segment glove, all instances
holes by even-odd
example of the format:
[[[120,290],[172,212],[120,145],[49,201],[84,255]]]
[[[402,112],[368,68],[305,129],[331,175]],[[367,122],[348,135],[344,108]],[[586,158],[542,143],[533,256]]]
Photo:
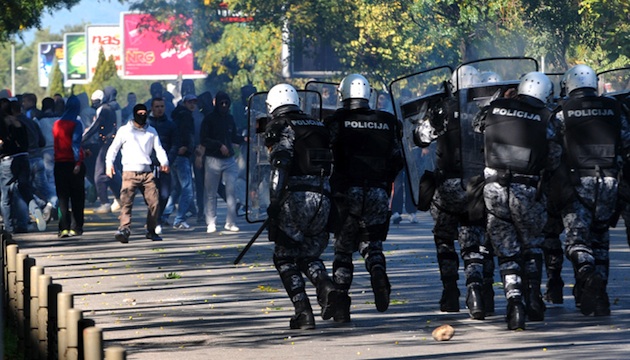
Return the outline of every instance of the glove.
[[[267,214],[269,218],[273,220],[277,219],[279,214],[281,210],[281,205],[276,201],[272,201],[267,208]]]

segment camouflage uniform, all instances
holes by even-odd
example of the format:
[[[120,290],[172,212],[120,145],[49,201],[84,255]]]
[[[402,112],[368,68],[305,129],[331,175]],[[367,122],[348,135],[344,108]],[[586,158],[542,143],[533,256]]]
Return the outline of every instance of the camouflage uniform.
[[[483,131],[485,135],[485,149],[486,167],[484,171],[485,183],[483,191],[485,205],[487,212],[487,234],[491,241],[499,261],[499,268],[503,282],[505,295],[508,300],[508,324],[509,329],[524,328],[519,319],[509,319],[520,315],[514,307],[522,306],[521,300],[525,299],[529,321],[543,321],[545,308],[540,292],[543,258],[542,246],[544,241],[541,225],[547,222],[546,199],[541,190],[541,175],[544,170],[552,170],[558,167],[562,150],[558,137],[560,125],[551,111],[544,107],[543,102],[532,97],[519,95],[516,99],[498,99],[490,104],[486,114],[480,117],[480,121],[473,124],[477,131]],[[527,151],[527,157],[522,156]]]
[[[492,287],[494,267],[493,249],[485,235],[484,220],[471,221],[468,212],[469,200],[467,196],[459,150],[462,141],[449,134],[459,134],[461,125],[456,115],[456,97],[445,101],[442,109],[430,111],[428,118],[421,121],[416,132],[418,145],[425,147],[436,141],[443,152],[438,152],[436,176],[437,186],[432,201],[430,211],[435,223],[433,231],[441,280],[443,284],[443,292],[440,301],[440,310],[447,312],[459,312],[459,290],[457,285],[459,262],[454,243],[456,239],[459,241],[461,256],[464,263],[464,272],[468,289],[467,302],[474,318],[481,319],[494,312],[494,291]],[[471,309],[477,291],[483,294],[483,314],[477,309]],[[447,114],[442,120],[436,114]],[[480,148],[478,150],[479,155],[482,162]]]
[[[389,201],[392,183],[403,165],[399,123],[391,114],[373,110],[366,106],[350,110],[345,108],[339,109],[325,121],[331,135],[335,165],[331,181],[333,195],[339,214],[338,222],[335,227],[335,258],[333,264],[333,278],[339,289],[343,292],[334,321],[343,322],[350,322],[350,297],[347,295],[352,283],[354,267],[352,260],[353,253],[358,250],[365,261],[366,270],[370,273],[377,311],[387,311],[389,304],[390,285],[386,272],[386,264],[382,243],[386,239],[390,218]]]
[[[321,146],[328,149],[328,132],[321,122],[309,118],[295,107],[296,111],[281,113],[266,126],[266,145],[270,149],[269,156],[272,169],[272,178],[270,182],[272,203],[270,209],[275,207],[275,213],[270,212],[269,239],[275,242],[273,261],[285,288],[295,308],[296,315],[291,319],[291,329],[315,327],[311,305],[305,290],[304,274],[317,288],[318,301],[322,308],[322,318],[327,319],[333,316],[329,313],[336,290],[320,256],[328,245],[329,237],[327,223],[331,206],[329,181],[330,163],[327,170],[321,169],[320,175],[312,175],[313,168],[303,167],[298,163],[301,159],[297,149],[305,146],[298,146],[296,138],[296,129],[307,127],[302,133],[314,133],[310,128],[319,129]]]
[[[609,224],[615,210],[618,193],[618,183],[619,161],[622,155],[626,158],[630,147],[630,130],[626,118],[620,110],[618,103],[611,98],[596,95],[594,90],[577,89],[573,91],[567,101],[563,105],[563,111],[556,116],[564,123],[565,150],[569,157],[572,177],[568,186],[574,190],[573,195],[567,202],[562,211],[563,224],[566,230],[565,255],[572,263],[576,280],[576,285],[573,290],[577,305],[584,315],[606,316],[610,314],[610,304],[606,290],[608,279],[609,257]],[[571,133],[571,124],[595,124],[603,133],[607,133],[609,137],[602,140],[602,136],[587,139],[595,143],[599,142],[615,151],[609,152],[604,156],[596,157],[597,164],[584,164],[576,160],[576,154],[581,154],[583,149],[570,140],[578,136],[574,129]],[[591,115],[587,116],[587,110],[573,110],[580,105],[597,108],[598,112],[593,111]],[[583,116],[567,116],[572,109],[575,114],[582,114]],[[580,134],[584,134],[584,130],[580,128]],[[587,130],[586,134],[593,134]]]

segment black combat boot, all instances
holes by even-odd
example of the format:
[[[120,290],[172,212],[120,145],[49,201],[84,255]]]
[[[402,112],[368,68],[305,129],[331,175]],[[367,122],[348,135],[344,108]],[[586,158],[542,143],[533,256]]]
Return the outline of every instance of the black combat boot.
[[[587,316],[593,313],[596,309],[598,297],[605,291],[604,282],[600,275],[594,271],[590,271],[582,276],[580,302],[581,304],[580,309],[581,313]]]
[[[385,312],[388,308],[390,300],[391,287],[384,266],[377,265],[372,267],[371,272],[371,285],[373,290],[375,301],[376,308],[380,312]]]
[[[333,317],[334,321],[340,323],[348,323],[351,321],[350,314],[351,299],[346,292],[341,292],[337,300],[337,305]]]
[[[525,308],[520,297],[508,298],[508,302],[506,314],[506,319],[508,330],[525,330]]]
[[[594,316],[610,316],[611,313],[610,308],[610,303],[608,295],[605,287],[606,286],[602,287],[602,291],[598,297],[597,296],[596,303],[594,312]]]
[[[540,282],[533,280],[529,280],[527,285],[527,291],[525,299],[526,305],[526,310],[527,316],[530,321],[544,321],[544,313],[546,309],[541,293],[540,286]]]
[[[304,330],[315,329],[315,321],[313,312],[309,302],[308,301],[300,301],[294,304],[295,308],[295,314],[290,320],[290,329],[299,329]]]
[[[552,276],[548,277],[548,281],[546,287],[546,292],[544,296],[544,300],[550,303],[555,304],[563,304],[563,291],[564,283],[561,277],[552,275]]]
[[[483,300],[484,300],[483,296],[482,285],[478,283],[472,283],[467,286],[467,291],[466,304],[469,310],[469,312],[472,318],[478,320],[483,320],[485,317],[485,308]]]
[[[459,312],[460,309],[459,304],[459,300],[460,292],[457,286],[456,281],[443,282],[443,290],[442,295],[440,301],[440,311],[445,312]]]
[[[486,316],[490,316],[494,315],[495,310],[494,295],[495,295],[493,287],[493,278],[484,279],[482,288],[483,300],[484,308]]]
[[[335,313],[336,309],[336,304],[340,293],[335,286],[332,280],[327,276],[319,281],[317,285],[317,296],[318,302],[321,308],[321,316],[323,320],[327,320],[333,317]]]

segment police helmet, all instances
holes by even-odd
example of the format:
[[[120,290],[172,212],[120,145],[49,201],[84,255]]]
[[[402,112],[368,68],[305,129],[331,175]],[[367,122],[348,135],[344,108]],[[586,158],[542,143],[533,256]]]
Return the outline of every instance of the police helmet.
[[[478,70],[474,67],[470,65],[464,65],[455,70],[452,75],[451,80],[452,84],[456,90],[461,89],[468,88],[476,84],[480,83],[480,74]]]
[[[573,67],[565,73],[563,80],[563,85],[566,91],[566,94],[570,94],[574,90],[582,88],[588,88],[592,89],[597,90],[598,84],[598,78],[596,72],[592,68],[584,64],[580,64]]]
[[[495,83],[503,81],[502,77],[498,74],[496,72],[490,71],[485,71],[480,74],[480,83]]]
[[[341,102],[342,101],[350,99],[362,99],[369,100],[371,93],[371,87],[367,79],[363,76],[359,74],[350,74],[344,78],[341,82],[338,87],[338,91]]]
[[[278,108],[282,106],[290,105],[294,105],[299,107],[300,103],[300,99],[296,89],[292,86],[286,83],[282,83],[274,86],[268,92],[266,101],[268,113],[270,114]]]
[[[523,95],[527,95],[535,98],[540,100],[546,104],[553,92],[553,86],[548,76],[541,72],[530,72],[523,76],[518,87],[518,94]]]

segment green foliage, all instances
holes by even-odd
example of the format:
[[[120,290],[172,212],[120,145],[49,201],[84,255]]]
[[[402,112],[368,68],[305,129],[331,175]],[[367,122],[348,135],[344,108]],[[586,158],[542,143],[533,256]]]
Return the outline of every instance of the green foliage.
[[[48,96],[51,96],[57,93],[64,95],[66,94],[64,87],[64,78],[63,74],[60,69],[58,62],[55,59],[53,66],[52,75],[49,80],[48,92]]]
[[[3,3],[3,10],[0,14],[0,41],[7,41],[14,35],[31,28],[41,28],[41,18],[44,11],[48,12],[52,14],[54,11],[66,8],[70,9],[72,6],[77,4],[80,0],[13,0],[7,3]]]
[[[86,93],[90,94],[98,89],[102,89],[106,86],[111,84],[108,83],[114,78],[117,77],[117,70],[114,58],[111,55],[109,59],[105,59],[104,50],[100,48],[97,63],[94,76],[89,84],[85,86]]]

